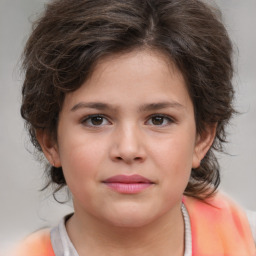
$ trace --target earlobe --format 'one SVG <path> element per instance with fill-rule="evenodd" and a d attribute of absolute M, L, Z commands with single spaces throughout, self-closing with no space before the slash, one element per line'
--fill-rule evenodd
<path fill-rule="evenodd" d="M 192 168 L 198 168 L 200 165 L 201 161 L 204 157 L 212 145 L 213 142 L 216 134 L 216 130 L 217 124 L 212 124 L 214 125 L 208 125 L 202 133 L 197 135 L 196 142 L 194 150 L 193 160 L 192 164 Z"/>
<path fill-rule="evenodd" d="M 60 167 L 61 165 L 58 148 L 57 143 L 45 130 L 44 130 L 41 129 L 36 131 L 36 136 L 39 143 L 45 156 L 49 162 L 49 163 L 55 167 Z"/>

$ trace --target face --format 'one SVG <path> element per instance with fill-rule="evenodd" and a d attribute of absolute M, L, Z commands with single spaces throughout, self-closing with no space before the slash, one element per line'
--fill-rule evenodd
<path fill-rule="evenodd" d="M 187 185 L 192 167 L 198 167 L 201 157 L 205 152 L 204 141 L 196 136 L 196 130 L 193 105 L 186 88 L 185 82 L 180 72 L 160 53 L 149 51 L 136 51 L 126 54 L 113 56 L 102 60 L 96 67 L 91 77 L 79 89 L 74 92 L 67 94 L 59 118 L 57 143 L 44 150 L 49 160 L 55 162 L 55 166 L 62 166 L 68 187 L 72 193 L 76 213 L 85 216 L 90 216 L 115 226 L 140 226 L 154 221 L 164 216 L 174 216 L 180 213 L 180 206 L 183 193 Z"/>

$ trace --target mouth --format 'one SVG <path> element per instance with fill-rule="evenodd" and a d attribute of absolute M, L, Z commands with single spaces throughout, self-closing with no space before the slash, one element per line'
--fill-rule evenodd
<path fill-rule="evenodd" d="M 119 193 L 126 194 L 136 194 L 141 192 L 155 184 L 155 183 L 148 179 L 140 175 L 129 175 L 131 176 L 123 175 L 117 175 L 109 178 L 103 181 L 104 184 L 113 190 Z"/>

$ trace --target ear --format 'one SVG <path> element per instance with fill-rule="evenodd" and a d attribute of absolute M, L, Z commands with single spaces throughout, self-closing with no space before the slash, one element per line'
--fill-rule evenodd
<path fill-rule="evenodd" d="M 45 156 L 49 162 L 49 163 L 55 167 L 60 167 L 61 165 L 59 154 L 58 146 L 56 141 L 53 138 L 46 130 L 41 129 L 36 131 L 36 136 L 39 143 Z"/>
<path fill-rule="evenodd" d="M 194 150 L 193 160 L 192 164 L 192 168 L 198 168 L 200 165 L 201 161 L 204 157 L 210 148 L 214 140 L 216 134 L 216 130 L 217 124 L 211 124 L 213 125 L 208 125 L 202 133 L 197 135 L 196 142 Z"/>

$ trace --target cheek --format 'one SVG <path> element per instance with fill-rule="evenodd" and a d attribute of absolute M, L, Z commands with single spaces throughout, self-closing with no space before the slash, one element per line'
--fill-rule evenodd
<path fill-rule="evenodd" d="M 190 176 L 192 164 L 193 148 L 190 144 L 187 144 L 187 138 L 179 138 L 175 137 L 166 141 L 158 144 L 155 149 L 154 160 L 155 166 L 157 171 L 159 186 L 162 195 L 158 197 L 159 202 L 170 202 L 170 204 L 174 204 L 181 200 L 188 183 Z M 168 207 L 168 205 L 165 206 Z"/>
<path fill-rule="evenodd" d="M 171 171 L 175 173 L 179 173 L 185 171 L 190 171 L 192 167 L 192 163 L 194 150 L 194 145 L 193 141 L 189 142 L 189 138 L 185 137 L 179 137 L 177 136 L 170 139 L 166 140 L 161 143 L 160 144 L 159 142 L 154 151 L 155 151 L 155 158 L 157 163 L 162 166 L 163 169 L 167 171 L 171 170 Z"/>
<path fill-rule="evenodd" d="M 64 139 L 60 145 L 60 158 L 64 174 L 68 185 L 70 184 L 83 182 L 87 182 L 91 179 L 86 179 L 89 177 L 97 177 L 99 166 L 101 163 L 103 149 L 102 149 L 100 144 L 95 142 L 93 143 L 87 140 L 80 137 L 78 140 L 75 136 L 71 136 L 72 140 Z"/>
<path fill-rule="evenodd" d="M 155 151 L 155 160 L 156 166 L 159 171 L 159 175 L 161 176 L 160 181 L 162 180 L 163 189 L 165 197 L 165 200 L 172 200 L 175 198 L 175 194 L 179 199 L 184 192 L 189 180 L 191 172 L 194 148 L 194 142 L 193 137 L 187 136 L 183 134 L 183 136 L 175 136 L 163 142 L 158 144 Z"/>
<path fill-rule="evenodd" d="M 98 163 L 95 159 L 99 157 L 95 154 L 94 150 L 90 150 L 86 147 L 79 147 L 75 149 L 74 148 L 70 154 L 63 155 L 63 164 L 62 166 L 65 179 L 68 187 L 74 198 L 82 203 L 85 199 L 87 203 L 90 203 L 92 199 L 91 191 L 95 191 L 95 185 L 99 179 L 98 169 Z"/>

